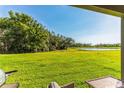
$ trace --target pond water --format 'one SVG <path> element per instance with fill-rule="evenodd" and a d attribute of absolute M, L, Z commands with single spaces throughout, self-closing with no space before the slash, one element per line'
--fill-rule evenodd
<path fill-rule="evenodd" d="M 90 50 L 95 51 L 95 50 L 100 51 L 103 50 L 101 51 L 108 50 L 121 50 L 117 48 L 78 48 L 81 50 Z"/>

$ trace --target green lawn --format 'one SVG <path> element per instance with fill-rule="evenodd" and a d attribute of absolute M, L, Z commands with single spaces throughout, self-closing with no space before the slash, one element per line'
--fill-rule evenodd
<path fill-rule="evenodd" d="M 78 87 L 87 87 L 87 85 L 85 82 L 85 80 L 93 79 L 104 76 L 111 75 L 117 78 L 120 78 L 120 52 L 119 50 L 113 51 L 81 51 L 74 49 L 67 49 L 69 50 L 59 51 L 46 52 L 38 53 L 16 54 L 1 54 L 0 57 L 0 68 L 6 71 L 13 70 L 17 69 L 19 71 L 17 72 L 8 78 L 7 83 L 19 82 L 20 83 L 20 87 L 24 87 L 26 88 L 31 87 L 29 88 L 36 87 L 47 87 L 48 83 L 52 82 L 50 81 L 55 81 L 59 83 L 61 85 L 71 82 L 74 82 L 77 88 Z"/>

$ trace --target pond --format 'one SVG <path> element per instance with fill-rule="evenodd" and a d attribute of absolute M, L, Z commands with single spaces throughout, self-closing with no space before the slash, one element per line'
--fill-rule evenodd
<path fill-rule="evenodd" d="M 79 50 L 88 50 L 97 51 L 95 50 L 99 51 L 110 50 L 121 50 L 118 48 L 79 48 Z"/>

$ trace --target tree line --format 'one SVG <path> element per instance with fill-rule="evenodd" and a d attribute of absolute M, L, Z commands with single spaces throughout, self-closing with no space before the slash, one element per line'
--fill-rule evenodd
<path fill-rule="evenodd" d="M 99 44 L 94 44 L 94 45 L 91 43 L 83 43 L 85 44 L 79 43 L 75 43 L 71 46 L 74 47 L 120 47 L 122 45 L 120 43 L 110 44 L 101 44 L 103 43 Z"/>
<path fill-rule="evenodd" d="M 93 45 L 96 47 L 120 47 L 122 45 L 120 43 L 116 43 L 114 44 L 99 44 Z"/>
<path fill-rule="evenodd" d="M 8 17 L 4 17 L 0 18 L 0 53 L 20 53 L 35 52 L 46 51 L 59 50 L 66 49 L 74 44 L 75 42 L 72 38 L 63 36 L 63 35 L 53 33 L 55 32 L 50 31 L 44 26 L 36 20 L 30 16 L 26 14 L 12 11 L 8 11 L 9 15 Z"/>

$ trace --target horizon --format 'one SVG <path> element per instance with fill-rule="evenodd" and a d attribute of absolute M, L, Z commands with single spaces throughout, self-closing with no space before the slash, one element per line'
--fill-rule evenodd
<path fill-rule="evenodd" d="M 88 44 L 90 43 L 94 45 L 97 44 L 113 44 L 120 43 L 120 18 L 104 14 L 91 11 L 83 9 L 77 8 L 70 6 L 60 5 L 56 6 L 52 5 L 41 5 L 37 6 L 33 5 L 34 6 L 22 5 L 14 5 L 6 6 L 2 5 L 4 6 L 0 6 L 0 11 L 2 11 L 2 14 L 1 12 L 0 17 L 4 17 L 8 16 L 8 11 L 12 10 L 16 12 L 22 12 L 31 16 L 46 27 L 51 31 L 53 31 L 57 34 L 59 34 L 64 35 L 64 36 L 73 38 L 76 42 L 80 43 L 84 43 Z"/>

